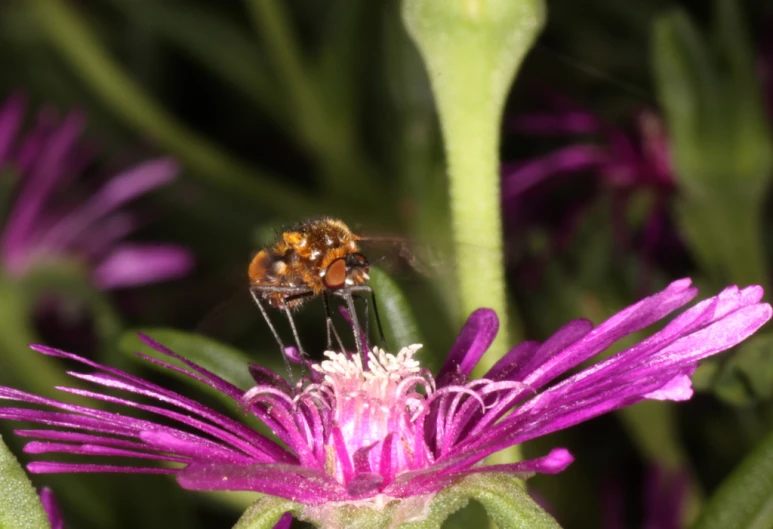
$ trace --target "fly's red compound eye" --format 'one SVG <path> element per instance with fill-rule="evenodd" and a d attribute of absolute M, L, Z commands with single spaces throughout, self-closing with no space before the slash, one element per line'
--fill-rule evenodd
<path fill-rule="evenodd" d="M 344 287 L 347 276 L 347 266 L 344 258 L 338 258 L 329 265 L 323 278 L 323 281 L 326 287 L 330 289 L 336 289 Z"/>

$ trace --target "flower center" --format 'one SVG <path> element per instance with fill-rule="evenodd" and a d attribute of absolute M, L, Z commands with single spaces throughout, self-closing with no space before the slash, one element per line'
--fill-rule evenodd
<path fill-rule="evenodd" d="M 328 351 L 324 353 L 327 360 L 313 366 L 314 370 L 323 375 L 323 382 L 308 386 L 304 394 L 324 404 L 330 413 L 330 430 L 325 440 L 325 449 L 327 454 L 326 471 L 347 484 L 352 475 L 373 473 L 389 479 L 401 471 L 416 466 L 414 450 L 417 433 L 417 419 L 425 409 L 427 397 L 434 391 L 434 381 L 429 373 L 423 371 L 413 355 L 421 346 L 412 344 L 394 355 L 377 348 L 368 353 L 368 364 L 364 366 L 360 356 Z"/>

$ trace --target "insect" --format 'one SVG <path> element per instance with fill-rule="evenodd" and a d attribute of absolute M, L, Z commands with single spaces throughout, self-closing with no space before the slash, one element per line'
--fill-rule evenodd
<path fill-rule="evenodd" d="M 343 345 L 333 324 L 330 306 L 330 296 L 339 296 L 344 300 L 352 321 L 357 352 L 363 357 L 365 351 L 353 295 L 361 294 L 370 295 L 380 340 L 385 342 L 373 289 L 367 284 L 370 264 L 360 250 L 358 242 L 364 239 L 353 233 L 343 221 L 328 217 L 320 217 L 303 221 L 280 233 L 275 242 L 269 247 L 258 252 L 249 265 L 250 292 L 276 340 L 289 367 L 282 339 L 272 323 L 265 305 L 283 311 L 288 319 L 299 353 L 306 356 L 291 312 L 311 299 L 321 295 L 325 311 L 326 319 L 327 347 L 331 348 L 333 335 L 343 351 Z M 365 307 L 366 327 L 368 321 L 367 300 L 365 296 Z"/>

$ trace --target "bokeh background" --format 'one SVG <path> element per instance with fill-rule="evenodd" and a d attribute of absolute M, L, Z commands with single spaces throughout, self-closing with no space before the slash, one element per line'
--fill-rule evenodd
<path fill-rule="evenodd" d="M 0 231 L 3 237 L 0 252 L 0 382 L 52 395 L 64 366 L 32 355 L 25 344 L 42 341 L 191 390 L 133 360 L 135 329 L 147 329 L 180 352 L 254 360 L 283 370 L 277 347 L 246 291 L 246 266 L 283 226 L 309 216 L 328 215 L 344 219 L 356 232 L 385 238 L 364 248 L 370 259 L 390 276 L 381 283 L 405 293 L 430 366 L 437 366 L 464 319 L 456 304 L 443 149 L 435 107 L 422 62 L 401 23 L 397 0 L 216 1 L 201 0 L 7 0 L 0 5 L 0 147 Z M 508 294 L 523 336 L 540 340 L 568 319 L 585 316 L 596 322 L 678 277 L 692 276 L 710 294 L 727 284 L 770 283 L 769 181 L 773 173 L 773 7 L 763 0 L 735 1 L 740 25 L 713 13 L 721 2 L 650 0 L 548 0 L 548 24 L 515 81 L 501 128 L 502 181 Z M 578 459 L 564 474 L 531 480 L 533 494 L 568 528 L 639 527 L 653 509 L 676 509 L 684 521 L 773 427 L 773 338 L 766 333 L 703 367 L 694 377 L 698 395 L 686 404 L 643 404 L 538 441 L 525 451 L 543 454 L 548 446 L 567 446 Z M 250 495 L 182 492 L 170 477 L 35 476 L 34 483 L 53 487 L 71 528 L 230 527 L 251 499 Z M 307 344 L 323 343 L 322 306 L 312 303 L 297 315 Z M 447 523 L 464 528 L 482 515 L 474 506 Z M 402 331 L 387 327 L 390 341 Z M 18 441 L 4 436 L 18 454 Z"/>

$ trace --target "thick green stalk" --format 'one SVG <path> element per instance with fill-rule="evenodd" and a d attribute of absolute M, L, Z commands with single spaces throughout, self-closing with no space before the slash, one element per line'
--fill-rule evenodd
<path fill-rule="evenodd" d="M 500 203 L 499 132 L 504 103 L 516 70 L 536 37 L 544 19 L 544 3 L 539 0 L 405 0 L 403 6 L 404 20 L 425 61 L 437 103 L 447 156 L 453 241 L 457 260 L 457 273 L 463 317 L 479 307 L 492 307 L 500 316 L 501 330 L 493 346 L 478 365 L 477 374 L 487 371 L 511 343 L 509 333 L 511 326 L 507 313 Z"/>

